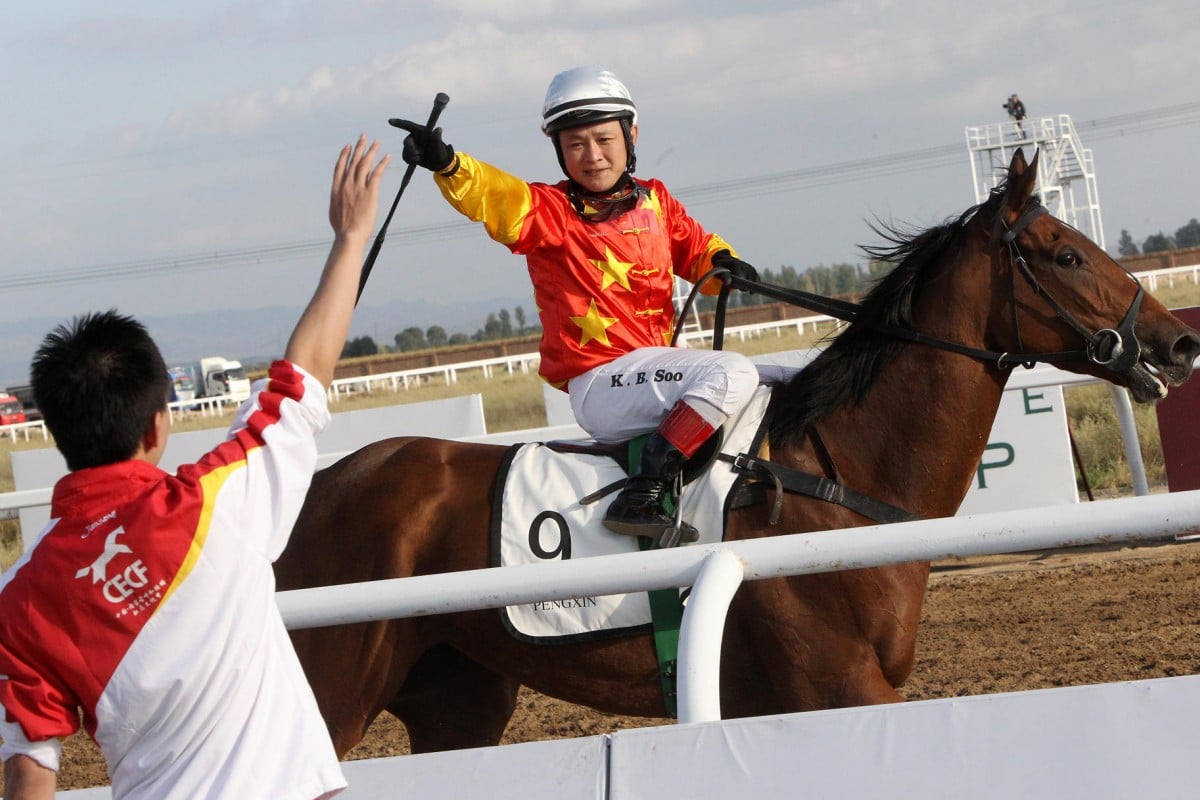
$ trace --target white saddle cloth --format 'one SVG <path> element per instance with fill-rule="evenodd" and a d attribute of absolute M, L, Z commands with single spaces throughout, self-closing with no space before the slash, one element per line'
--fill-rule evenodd
<path fill-rule="evenodd" d="M 586 506 L 579 499 L 626 477 L 620 466 L 606 456 L 556 452 L 540 442 L 518 446 L 505 476 L 498 517 L 501 523 L 493 529 L 492 560 L 498 566 L 538 563 L 553 559 L 578 558 L 634 552 L 639 548 L 638 538 L 613 533 L 601 524 L 615 491 Z M 625 595 L 566 597 L 506 608 L 503 613 L 513 634 L 533 641 L 567 637 L 587 639 L 606 634 L 635 632 L 650 623 L 650 609 L 645 592 Z M 705 472 L 683 487 L 681 516 L 699 530 L 701 544 L 722 541 L 725 529 L 726 499 L 737 475 L 728 463 L 717 459 Z M 742 414 L 726 422 L 721 452 L 732 455 L 749 451 L 770 399 L 770 386 L 760 386 Z"/>

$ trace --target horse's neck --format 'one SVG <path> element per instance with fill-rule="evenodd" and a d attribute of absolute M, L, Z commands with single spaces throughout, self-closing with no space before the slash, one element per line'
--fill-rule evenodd
<path fill-rule="evenodd" d="M 971 358 L 910 344 L 887 366 L 861 406 L 841 408 L 817 424 L 833 463 L 847 485 L 923 516 L 942 516 L 954 513 L 970 485 L 997 412 L 1007 373 L 1000 373 Z"/>

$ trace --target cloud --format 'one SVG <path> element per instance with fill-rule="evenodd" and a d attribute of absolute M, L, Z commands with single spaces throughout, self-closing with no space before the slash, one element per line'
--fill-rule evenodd
<path fill-rule="evenodd" d="M 643 114 L 642 167 L 676 189 L 962 141 L 963 125 L 1002 120 L 1001 100 L 1017 90 L 1034 115 L 1068 113 L 1080 121 L 1193 100 L 1200 42 L 1200 5 L 1191 0 L 1156 0 L 1150 7 L 1106 1 L 1046 0 L 991 7 L 934 0 L 821 2 L 615 0 L 599 15 L 592 6 L 545 1 L 439 0 L 417 5 L 371 0 L 217 1 L 209 4 L 116 4 L 69 23 L 44 24 L 0 58 L 12 74 L 15 114 L 0 136 L 9 158 L 0 173 L 21 190 L 3 207 L 11 223 L 0 236 L 5 270 L 22 272 L 309 239 L 322 234 L 329 163 L 337 146 L 361 129 L 399 143 L 382 121 L 386 116 L 425 116 L 434 93 L 445 90 L 453 101 L 444 119 L 450 141 L 530 179 L 551 179 L 559 172 L 536 126 L 544 91 L 554 72 L 582 63 L 604 63 L 627 82 Z M 817 214 L 800 194 L 712 202 L 698 211 L 706 223 L 754 252 L 801 265 L 845 259 L 851 239 L 831 222 L 884 210 L 910 220 L 948 211 L 966 178 L 934 175 L 925 190 L 905 186 L 890 193 L 883 180 L 823 189 Z M 1122 201 L 1161 226 L 1179 225 L 1196 210 L 1155 210 L 1171 190 L 1188 202 L 1189 148 L 1159 159 L 1172 165 L 1152 190 L 1140 191 L 1156 163 L 1129 141 L 1131 189 L 1117 193 L 1115 139 L 1102 151 L 1106 217 L 1119 228 Z M 482 240 L 468 256 L 457 256 L 481 235 L 433 248 L 426 260 L 448 259 L 486 275 L 512 257 Z M 427 181 L 410 188 L 394 236 L 407 224 L 443 223 L 452 215 Z M 815 217 L 822 223 L 809 233 L 801 225 Z"/>

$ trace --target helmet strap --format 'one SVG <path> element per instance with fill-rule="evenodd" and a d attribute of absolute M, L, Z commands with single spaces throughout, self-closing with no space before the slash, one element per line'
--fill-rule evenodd
<path fill-rule="evenodd" d="M 630 176 L 634 173 L 636 166 L 636 157 L 631 127 L 631 122 L 629 117 L 624 117 L 620 119 L 620 123 L 624 136 L 626 148 L 627 162 L 625 174 Z"/>
<path fill-rule="evenodd" d="M 599 223 L 620 215 L 636 207 L 644 191 L 642 187 L 626 172 L 617 183 L 607 191 L 602 193 L 589 192 L 570 178 L 567 182 L 567 196 L 578 216 L 586 222 Z"/>
<path fill-rule="evenodd" d="M 565 160 L 562 149 L 560 139 L 561 131 L 554 133 L 551 137 L 558 162 L 563 173 L 571 180 L 565 164 Z"/>

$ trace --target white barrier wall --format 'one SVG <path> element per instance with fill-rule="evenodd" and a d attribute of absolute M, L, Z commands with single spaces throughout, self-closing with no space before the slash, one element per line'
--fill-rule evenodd
<path fill-rule="evenodd" d="M 1200 676 L 968 697 L 685 726 L 622 731 L 611 738 L 609 800 L 664 798 L 804 797 L 819 798 L 970 798 L 974 800 L 1009 800 L 1016 798 L 1194 798 L 1200 786 L 1200 761 L 1193 755 L 1191 713 L 1200 699 Z"/>
<path fill-rule="evenodd" d="M 554 388 L 543 382 L 542 386 L 544 403 L 547 417 L 547 424 L 551 426 L 576 424 L 569 398 L 566 392 Z"/>
<path fill-rule="evenodd" d="M 452 799 L 479 798 L 553 798 L 557 800 L 605 800 L 606 764 L 609 742 L 606 736 L 587 737 L 413 756 L 391 757 L 345 762 L 342 767 L 350 788 L 337 796 L 337 800 L 381 800 L 388 798 Z M 110 787 L 57 792 L 56 797 L 66 800 L 110 800 Z"/>
<path fill-rule="evenodd" d="M 1200 675 L 1121 683 L 957 698 L 726 721 L 625 730 L 609 735 L 460 751 L 349 762 L 343 765 L 350 787 L 339 799 L 356 800 L 403 796 L 433 800 L 485 797 L 497 800 L 641 800 L 782 797 L 1009 800 L 1013 798 L 1194 798 L 1200 785 L 1200 760 L 1195 758 L 1190 710 L 1200 707 Z M 99 800 L 110 797 L 108 788 L 59 793 L 70 800 Z"/>
<path fill-rule="evenodd" d="M 323 467 L 345 454 L 373 442 L 393 436 L 416 435 L 444 438 L 462 438 L 486 434 L 481 394 L 473 394 L 454 398 L 336 413 L 327 429 L 317 437 L 319 457 L 318 467 Z M 11 452 L 14 482 L 16 490 L 41 489 L 53 486 L 67 471 L 65 462 L 56 447 Z M 160 467 L 172 472 L 183 464 L 195 462 L 224 438 L 226 431 L 222 428 L 170 434 Z M 32 547 L 36 534 L 43 529 L 49 518 L 49 506 L 21 508 L 19 514 L 25 549 Z"/>

